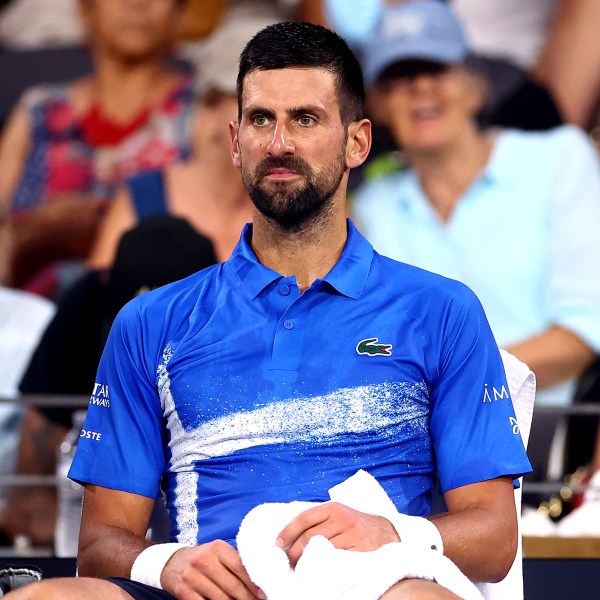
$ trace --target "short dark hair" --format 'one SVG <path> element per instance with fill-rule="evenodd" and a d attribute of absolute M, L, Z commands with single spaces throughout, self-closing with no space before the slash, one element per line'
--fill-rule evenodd
<path fill-rule="evenodd" d="M 237 80 L 238 111 L 241 119 L 243 85 L 246 75 L 257 70 L 267 70 L 289 68 L 324 68 L 335 76 L 341 120 L 346 125 L 363 117 L 365 101 L 365 91 L 362 71 L 359 61 L 343 38 L 329 29 L 315 24 L 303 22 L 280 22 L 266 27 L 257 33 L 247 44 L 241 55 Z"/>

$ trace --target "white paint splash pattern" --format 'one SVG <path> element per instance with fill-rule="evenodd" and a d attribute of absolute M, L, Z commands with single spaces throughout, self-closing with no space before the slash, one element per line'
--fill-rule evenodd
<path fill-rule="evenodd" d="M 232 410 L 230 414 L 207 420 L 196 427 L 185 428 L 178 412 L 190 409 L 197 412 L 201 407 L 196 402 L 192 408 L 187 405 L 177 407 L 171 391 L 171 384 L 167 367 L 174 351 L 169 344 L 163 352 L 163 359 L 157 370 L 157 382 L 161 405 L 170 435 L 169 447 L 171 451 L 169 470 L 175 474 L 176 487 L 173 493 L 174 517 L 178 531 L 177 542 L 195 544 L 198 538 L 199 527 L 198 522 L 197 493 L 199 476 L 196 463 L 215 457 L 225 456 L 251 447 L 284 443 L 330 446 L 346 443 L 342 436 L 349 434 L 366 434 L 375 437 L 405 438 L 407 431 L 420 440 L 428 435 L 428 398 L 425 383 L 391 382 L 339 389 L 327 394 L 310 397 L 281 399 L 244 412 Z M 205 398 L 206 403 L 230 403 L 231 399 Z"/>
<path fill-rule="evenodd" d="M 427 428 L 427 410 L 425 384 L 387 383 L 340 389 L 324 395 L 305 398 L 291 398 L 274 402 L 249 411 L 237 412 L 210 420 L 184 433 L 171 393 L 165 364 L 161 369 L 162 386 L 159 386 L 171 436 L 170 446 L 172 451 L 171 467 L 174 472 L 188 468 L 191 463 L 229 454 L 255 446 L 285 443 L 304 443 L 328 445 L 339 435 L 378 432 L 386 428 L 392 432 L 401 427 L 417 428 L 421 431 Z"/>
<path fill-rule="evenodd" d="M 198 521 L 198 511 L 196 502 L 199 474 L 190 464 L 190 469 L 176 473 L 176 487 L 173 493 L 175 518 L 178 533 L 176 542 L 192 545 L 197 544 L 199 528 Z M 167 366 L 172 356 L 172 347 L 168 344 L 163 351 L 163 359 L 157 370 L 159 395 L 163 413 L 167 418 L 167 426 L 170 432 L 171 439 L 168 445 L 172 448 L 173 440 L 177 441 L 182 451 L 186 445 L 184 440 L 193 445 L 194 441 L 188 437 L 176 411 L 170 388 L 170 381 Z"/>

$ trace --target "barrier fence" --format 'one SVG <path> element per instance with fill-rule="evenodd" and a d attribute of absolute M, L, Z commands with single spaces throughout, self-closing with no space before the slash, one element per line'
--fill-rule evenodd
<path fill-rule="evenodd" d="M 75 395 L 49 395 L 23 394 L 15 398 L 0 397 L 0 404 L 9 404 L 23 406 L 33 406 L 51 408 L 86 408 L 89 402 L 89 396 Z M 536 406 L 533 412 L 537 415 L 576 416 L 574 415 L 600 416 L 600 404 L 574 404 L 566 406 Z M 36 475 L 0 474 L 0 488 L 12 486 L 51 486 L 57 484 L 58 478 L 53 475 Z M 560 491 L 566 483 L 562 480 L 529 482 L 525 479 L 523 486 L 523 493 L 548 494 Z M 584 491 L 587 486 L 583 485 L 569 485 L 574 494 Z"/>

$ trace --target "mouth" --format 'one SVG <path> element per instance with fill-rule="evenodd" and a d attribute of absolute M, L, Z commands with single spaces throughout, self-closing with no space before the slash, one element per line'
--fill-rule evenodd
<path fill-rule="evenodd" d="M 265 176 L 268 179 L 278 181 L 283 181 L 292 179 L 300 176 L 298 172 L 290 169 L 284 168 L 273 168 L 268 171 Z"/>
<path fill-rule="evenodd" d="M 436 106 L 424 106 L 416 109 L 412 111 L 412 118 L 415 122 L 424 123 L 430 122 L 439 119 L 442 115 L 442 111 L 440 107 Z"/>

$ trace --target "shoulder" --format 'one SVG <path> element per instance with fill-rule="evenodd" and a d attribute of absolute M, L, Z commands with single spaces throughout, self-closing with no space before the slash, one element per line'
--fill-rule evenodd
<path fill-rule="evenodd" d="M 121 309 L 118 318 L 121 322 L 132 324 L 136 323 L 143 327 L 167 330 L 185 322 L 200 306 L 205 308 L 214 304 L 214 300 L 218 292 L 222 279 L 224 264 L 216 264 L 185 278 L 141 294 L 130 301 Z"/>
<path fill-rule="evenodd" d="M 370 292 L 378 297 L 375 302 L 381 302 L 383 288 L 385 304 L 393 306 L 411 322 L 426 340 L 430 347 L 439 349 L 459 339 L 466 339 L 464 335 L 476 338 L 480 331 L 489 329 L 484 311 L 479 299 L 469 287 L 460 281 L 448 278 L 423 269 L 376 254 L 372 265 L 373 283 Z"/>
<path fill-rule="evenodd" d="M 541 186 L 538 190 L 540 198 L 553 193 L 553 187 L 557 179 L 568 169 L 574 168 L 581 160 L 587 165 L 597 152 L 583 131 L 572 125 L 564 125 L 547 130 L 541 131 L 525 131 L 514 129 L 504 129 L 498 135 L 495 148 L 488 166 L 503 183 L 511 182 L 529 190 L 532 185 Z"/>
<path fill-rule="evenodd" d="M 164 100 L 160 106 L 160 110 L 169 114 L 181 109 L 182 105 L 191 108 L 195 103 L 194 78 L 190 75 L 185 73 L 179 73 L 174 75 L 169 91 L 166 95 Z"/>
<path fill-rule="evenodd" d="M 356 197 L 358 198 L 363 196 L 370 192 L 384 193 L 390 190 L 394 189 L 398 186 L 403 186 L 408 185 L 411 179 L 410 173 L 413 172 L 409 169 L 404 169 L 401 171 L 396 171 L 388 173 L 369 179 L 363 181 L 358 187 L 356 191 Z"/>
<path fill-rule="evenodd" d="M 164 170 L 158 168 L 156 169 L 150 169 L 138 172 L 133 175 L 126 180 L 127 187 L 132 188 L 140 187 L 145 190 L 149 187 L 153 188 L 157 186 L 162 187 L 164 175 Z"/>
<path fill-rule="evenodd" d="M 546 155 L 563 150 L 572 151 L 593 149 L 593 145 L 584 131 L 573 125 L 562 125 L 554 128 L 542 131 L 526 131 L 514 129 L 507 129 L 500 134 L 500 142 L 515 148 L 521 148 L 525 153 L 533 151 Z"/>
<path fill-rule="evenodd" d="M 71 88 L 71 84 L 67 83 L 54 83 L 52 84 L 42 84 L 30 87 L 24 91 L 21 97 L 21 103 L 29 108 L 33 108 L 50 104 L 67 102 Z"/>
<path fill-rule="evenodd" d="M 390 297 L 398 299 L 408 304 L 423 305 L 423 301 L 427 305 L 436 304 L 440 306 L 461 303 L 466 305 L 479 304 L 479 301 L 475 294 L 468 286 L 461 282 L 418 267 L 383 256 L 375 252 L 373 263 L 373 274 L 377 284 L 385 288 Z"/>
<path fill-rule="evenodd" d="M 351 207 L 359 212 L 366 210 L 377 209 L 382 208 L 395 201 L 395 199 L 403 195 L 412 185 L 413 177 L 411 169 L 397 172 L 389 173 L 370 180 L 366 180 L 360 184 L 354 193 L 351 202 Z"/>

